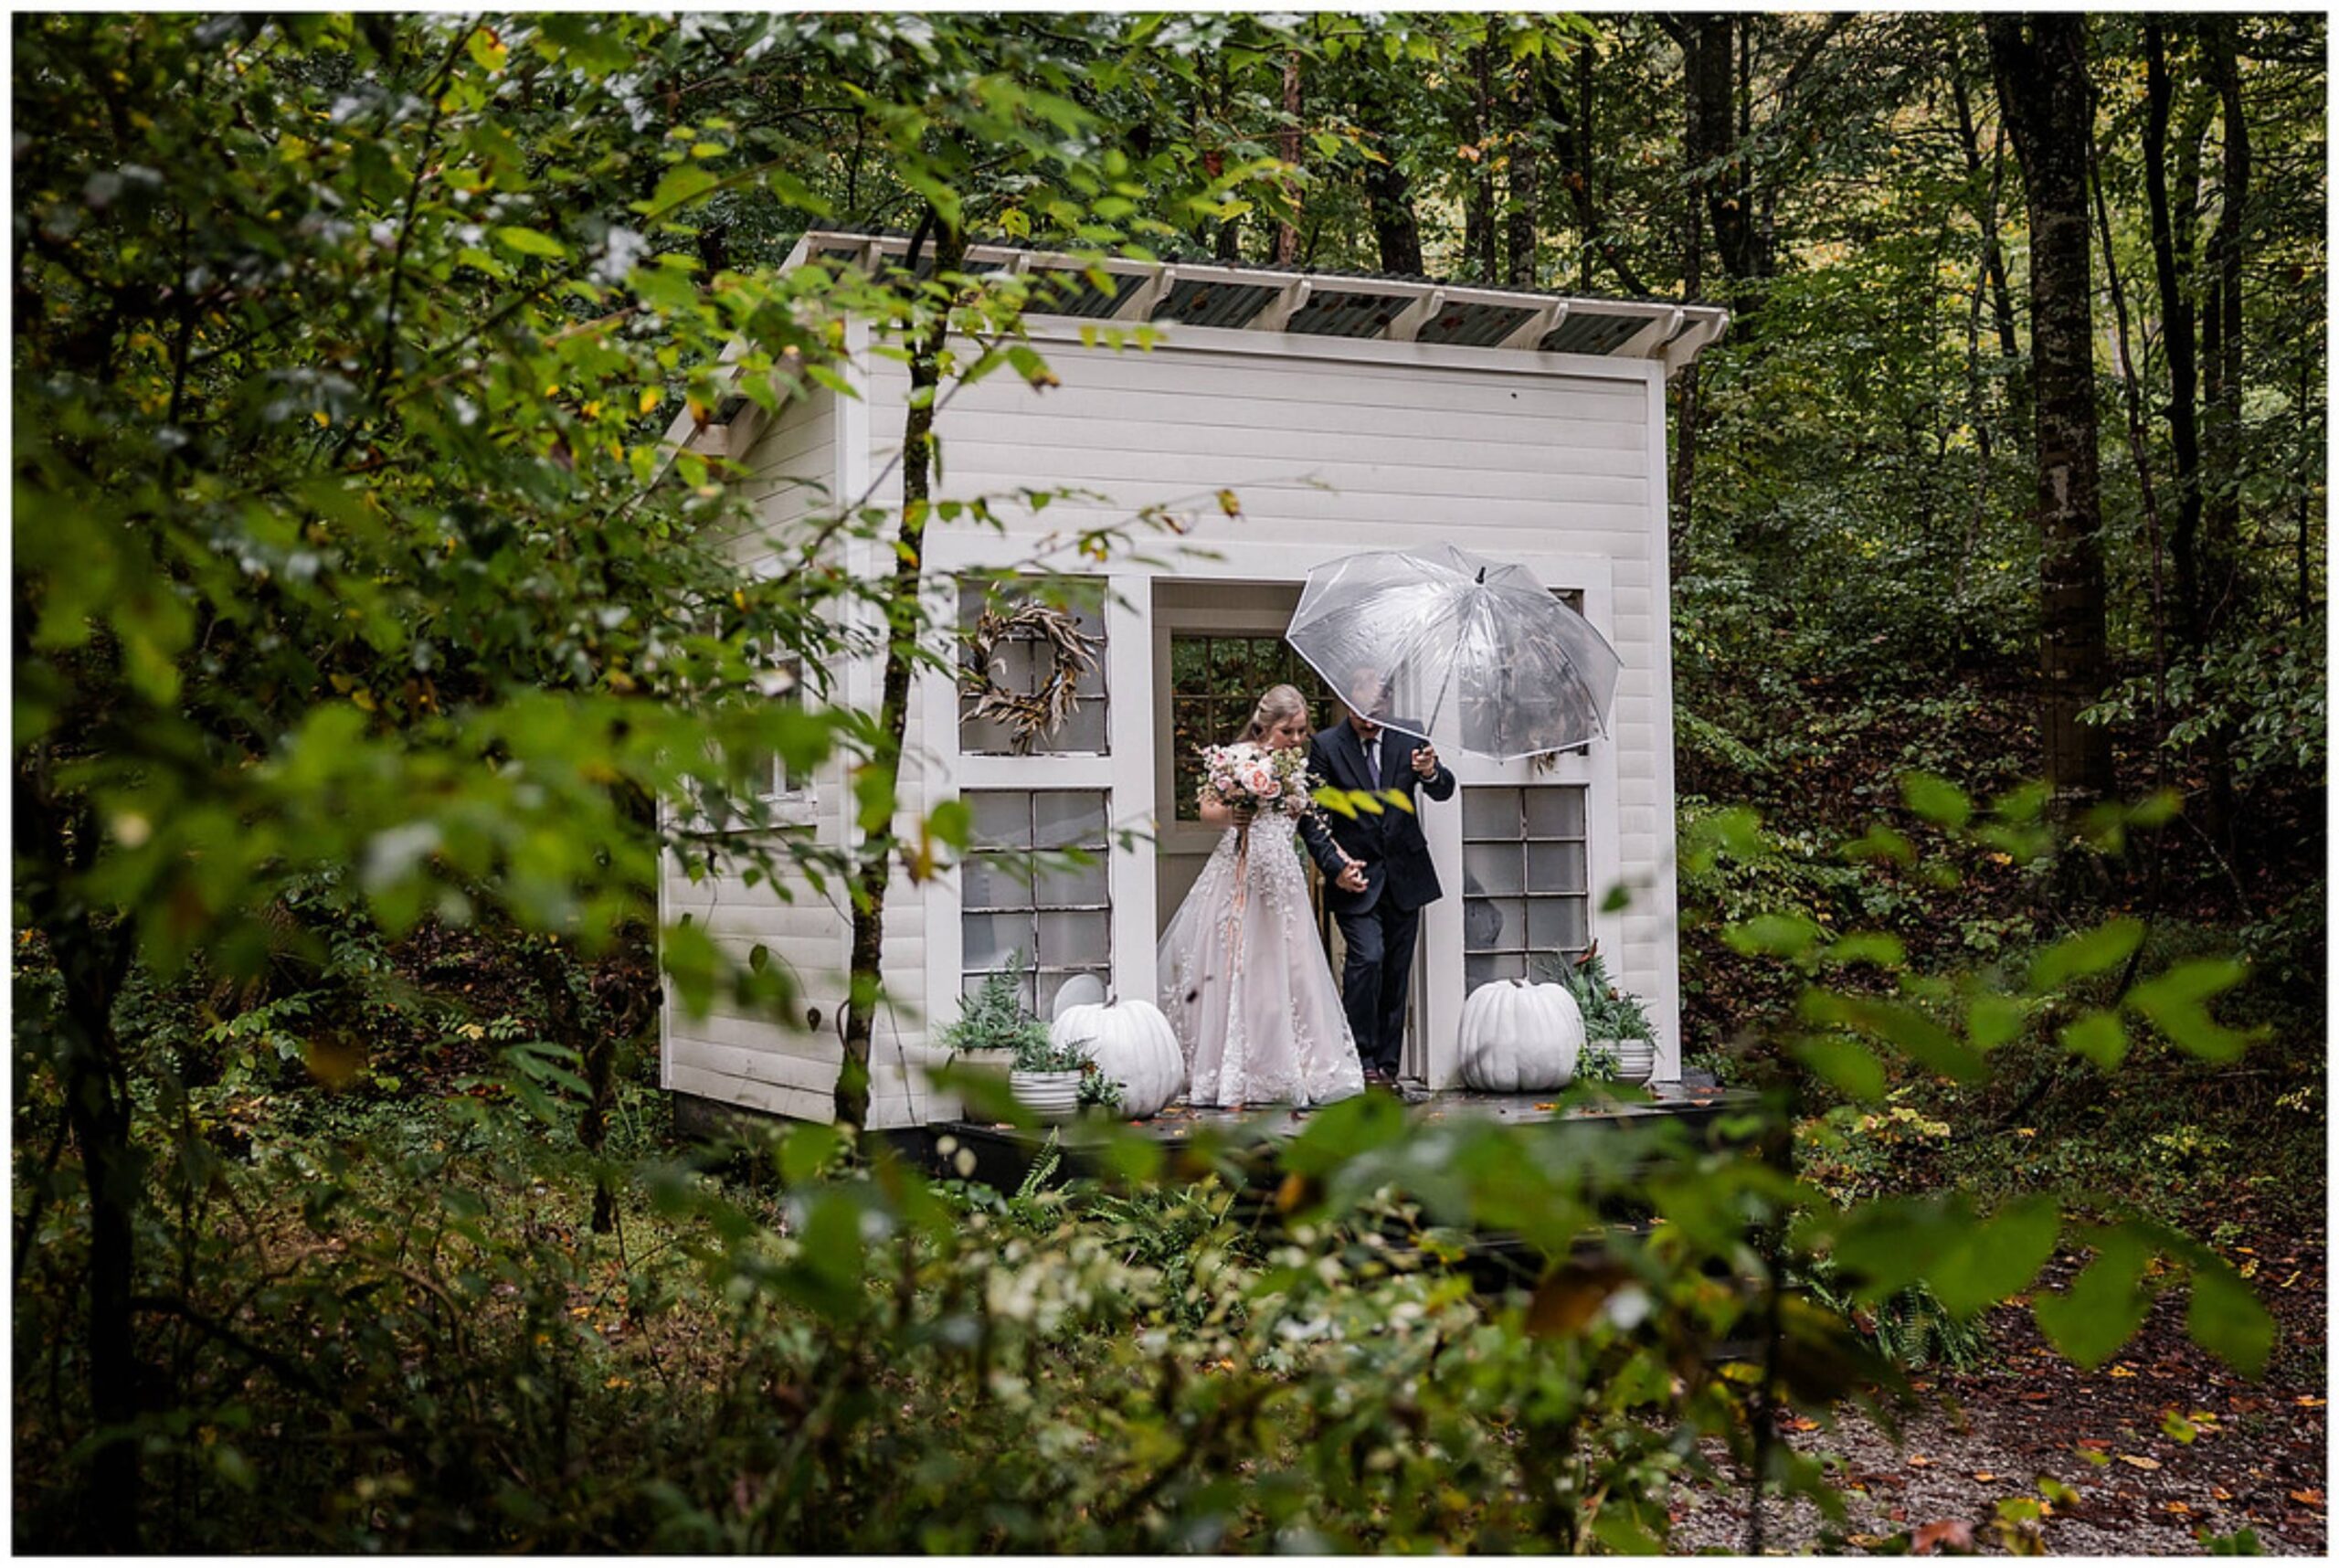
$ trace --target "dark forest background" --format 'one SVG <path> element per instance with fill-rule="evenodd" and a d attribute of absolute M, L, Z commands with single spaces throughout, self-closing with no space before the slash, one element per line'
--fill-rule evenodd
<path fill-rule="evenodd" d="M 2325 1087 L 2326 122 L 2321 16 L 18 16 L 14 24 L 14 1339 L 17 1544 L 33 1549 L 1646 1549 L 1679 1523 L 1665 1489 L 1742 1484 L 1843 1501 L 1849 1485 L 1783 1439 L 1944 1358 L 1995 1376 L 2027 1327 L 2090 1372 L 2138 1333 L 2198 1340 L 2282 1410 L 2320 1404 Z M 1360 1111 L 1318 1130 L 1270 1235 L 1202 1163 L 1014 1193 L 915 1179 L 826 1128 L 721 1153 L 674 1138 L 653 1082 L 658 999 L 788 1009 L 791 977 L 654 915 L 657 855 L 882 889 L 965 848 L 964 810 L 891 836 L 898 713 L 847 709 L 818 683 L 871 629 L 907 679 L 924 529 L 968 524 L 920 503 L 954 379 L 1046 370 L 1015 333 L 1022 285 L 955 273 L 969 238 L 1103 255 L 1224 258 L 1729 305 L 1730 333 L 1672 386 L 1672 568 L 1688 1044 L 1693 1065 L 1769 1097 L 1802 1173 L 1663 1146 L 1629 1179 L 1488 1140 L 1468 1160 Z M 794 572 L 740 586 L 718 549 L 743 505 L 718 461 L 662 451 L 671 420 L 715 418 L 735 341 L 754 397 L 832 379 L 845 316 L 883 320 L 944 411 L 912 444 L 903 514 L 833 499 Z M 768 832 L 754 777 L 850 757 L 867 842 L 834 853 Z M 1481 1303 L 1441 1272 L 1446 1226 L 1524 1223 L 1550 1265 L 1524 1299 Z M 937 277 L 769 270 L 812 225 L 915 233 Z M 2199 1520 L 2202 1539 L 2320 1539 L 2319 1459 Z M 2128 1446 L 2237 1435 L 2319 1456 L 2320 1432 L 2175 1398 Z M 1974 1504 L 2010 1549 L 2057 1539 L 2046 1482 Z M 1584 1226 L 1612 1201 L 1655 1202 L 1673 1225 L 1585 1262 Z M 895 553 L 889 583 L 854 584 L 823 550 L 850 539 Z M 770 702 L 780 662 L 812 673 L 804 702 Z M 1707 1375 L 1748 1338 L 1768 1350 L 1744 1375 Z M 1101 553 L 1176 520 L 1138 516 Z"/>

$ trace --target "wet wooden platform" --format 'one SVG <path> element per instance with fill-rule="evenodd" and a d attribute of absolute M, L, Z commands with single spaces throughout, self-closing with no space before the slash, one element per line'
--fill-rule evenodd
<path fill-rule="evenodd" d="M 1427 1122 L 1456 1118 L 1481 1118 L 1507 1124 L 1625 1125 L 1657 1118 L 1675 1122 L 1692 1134 L 1707 1132 L 1732 1111 L 1749 1108 L 1757 1102 L 1752 1094 L 1708 1085 L 1662 1082 L 1644 1086 L 1646 1099 L 1566 1103 L 1551 1094 L 1498 1094 L 1465 1090 L 1402 1092 L 1409 1117 Z M 1001 1189 L 1015 1189 L 1053 1140 L 1075 1166 L 1083 1147 L 1102 1141 L 1100 1127 L 1075 1122 L 1054 1128 L 1027 1128 L 1011 1124 L 957 1120 L 934 1123 L 920 1130 L 923 1150 L 938 1171 L 950 1169 L 958 1149 L 972 1152 L 976 1163 L 970 1178 Z M 1115 1124 L 1167 1144 L 1180 1142 L 1207 1128 L 1242 1148 L 1266 1151 L 1295 1136 L 1315 1113 L 1277 1107 L 1235 1109 L 1191 1107 L 1180 1103 L 1147 1121 Z"/>

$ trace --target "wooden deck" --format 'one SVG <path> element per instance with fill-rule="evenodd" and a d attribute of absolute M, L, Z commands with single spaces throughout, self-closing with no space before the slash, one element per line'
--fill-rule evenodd
<path fill-rule="evenodd" d="M 1416 1087 L 1404 1094 L 1409 1116 L 1425 1121 L 1476 1117 L 1513 1125 L 1557 1123 L 1588 1126 L 1628 1124 L 1651 1118 L 1672 1119 L 1691 1132 L 1705 1130 L 1731 1111 L 1755 1104 L 1752 1094 L 1705 1085 L 1653 1082 L 1646 1100 L 1561 1106 L 1552 1094 L 1498 1094 L 1464 1090 L 1424 1093 Z M 1053 1139 L 1077 1163 L 1083 1145 L 1099 1142 L 1099 1129 L 1075 1122 L 1057 1128 L 1022 1128 L 1006 1123 L 940 1121 L 903 1138 L 916 1138 L 937 1171 L 948 1171 L 958 1150 L 972 1151 L 976 1164 L 971 1178 L 1005 1190 L 1020 1185 L 1035 1160 Z M 1275 1107 L 1242 1110 L 1192 1107 L 1179 1102 L 1147 1121 L 1119 1124 L 1164 1143 L 1176 1143 L 1207 1128 L 1250 1150 L 1266 1151 L 1294 1137 L 1313 1113 Z M 949 1156 L 936 1151 L 948 1139 Z"/>

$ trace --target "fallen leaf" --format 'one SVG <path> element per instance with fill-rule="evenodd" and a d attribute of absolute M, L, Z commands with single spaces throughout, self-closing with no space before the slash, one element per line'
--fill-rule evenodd
<path fill-rule="evenodd" d="M 2312 1508 L 2322 1509 L 2324 1505 L 2323 1495 L 2317 1489 L 2292 1490 L 2288 1494 L 2292 1500 Z"/>
<path fill-rule="evenodd" d="M 2159 1470 L 2162 1467 L 2160 1461 L 2146 1457 L 2128 1455 L 2118 1455 L 2120 1461 L 2140 1470 L 2152 1471 Z"/>
<path fill-rule="evenodd" d="M 2182 1515 L 2189 1514 L 2192 1510 L 2187 1504 L 2180 1500 L 2169 1500 L 2161 1505 L 2164 1510 L 2174 1514 Z"/>
<path fill-rule="evenodd" d="M 1960 1552 L 1969 1552 L 1973 1547 L 1972 1524 L 1963 1520 L 1942 1520 L 1919 1527 L 1913 1534 L 1912 1550 L 1914 1554 L 1928 1554 L 1940 1548 Z"/>
<path fill-rule="evenodd" d="M 1934 1462 L 1930 1458 L 1921 1455 L 1909 1455 L 1906 1463 L 1912 1467 L 1928 1467 Z"/>
<path fill-rule="evenodd" d="M 2134 1379 L 2140 1374 L 2133 1368 L 2124 1365 L 2114 1365 L 2110 1372 L 2110 1376 L 2116 1379 Z"/>
<path fill-rule="evenodd" d="M 1975 1481 L 1986 1483 L 1996 1481 L 1999 1478 L 1994 1473 L 1985 1470 L 1973 1473 L 1973 1478 Z"/>
<path fill-rule="evenodd" d="M 2111 1446 L 2109 1440 L 2084 1437 L 2078 1440 L 2078 1446 L 2083 1448 L 2101 1450 L 2108 1450 Z"/>
<path fill-rule="evenodd" d="M 2296 1403 L 2299 1406 L 2306 1408 L 2319 1408 L 2324 1406 L 2328 1401 L 2322 1397 L 2308 1395 L 2298 1396 Z"/>

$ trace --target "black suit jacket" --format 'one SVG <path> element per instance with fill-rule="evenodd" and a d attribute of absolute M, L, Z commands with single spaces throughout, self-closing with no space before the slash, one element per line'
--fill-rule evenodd
<path fill-rule="evenodd" d="M 1363 864 L 1368 885 L 1361 894 L 1350 894 L 1331 884 L 1324 889 L 1328 906 L 1337 913 L 1369 912 L 1386 895 L 1398 909 L 1416 909 L 1442 896 L 1442 890 L 1417 814 L 1385 805 L 1380 815 L 1360 812 L 1353 818 L 1328 812 L 1328 837 Z M 1364 747 L 1345 719 L 1316 734 L 1310 752 L 1309 770 L 1328 784 L 1344 789 L 1380 791 L 1401 789 L 1416 805 L 1421 793 L 1441 802 L 1454 795 L 1456 779 L 1442 762 L 1426 780 L 1413 772 L 1412 749 L 1425 743 L 1389 727 L 1381 732 L 1380 778 L 1369 777 Z M 1341 865 L 1338 855 L 1323 848 L 1316 856 L 1329 876 L 1336 876 Z M 1310 835 L 1310 851 L 1319 851 L 1315 835 Z"/>

